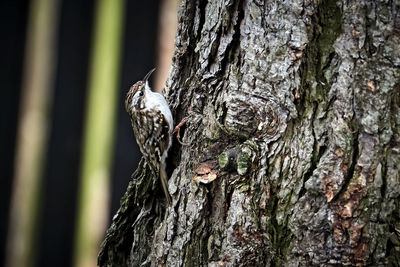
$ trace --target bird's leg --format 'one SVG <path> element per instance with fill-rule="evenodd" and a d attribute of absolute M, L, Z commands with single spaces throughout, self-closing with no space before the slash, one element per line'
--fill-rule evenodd
<path fill-rule="evenodd" d="M 181 145 L 187 146 L 190 144 L 182 142 L 180 139 L 180 128 L 188 121 L 189 117 L 189 116 L 185 117 L 178 123 L 178 124 L 174 129 L 172 133 L 171 132 L 172 137 L 176 132 L 176 137 L 178 141 Z"/>

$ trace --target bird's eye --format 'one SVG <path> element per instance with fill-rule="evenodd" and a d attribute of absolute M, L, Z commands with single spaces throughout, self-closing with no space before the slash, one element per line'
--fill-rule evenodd
<path fill-rule="evenodd" d="M 143 96 L 143 91 L 140 91 L 139 94 L 139 96 Z"/>

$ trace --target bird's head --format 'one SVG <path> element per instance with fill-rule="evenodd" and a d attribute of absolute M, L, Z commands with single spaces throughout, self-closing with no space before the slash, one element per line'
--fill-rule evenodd
<path fill-rule="evenodd" d="M 133 108 L 139 110 L 144 108 L 144 101 L 146 98 L 146 89 L 150 91 L 152 91 L 151 90 L 148 84 L 148 80 L 151 75 L 154 71 L 156 69 L 151 69 L 145 76 L 142 81 L 139 81 L 132 85 L 129 90 L 126 97 L 125 104 L 126 111 L 130 114 Z"/>

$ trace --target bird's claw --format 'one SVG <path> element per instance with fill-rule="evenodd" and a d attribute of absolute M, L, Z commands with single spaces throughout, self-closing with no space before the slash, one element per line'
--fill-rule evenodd
<path fill-rule="evenodd" d="M 189 117 L 187 116 L 188 117 L 184 117 L 178 124 L 174 129 L 172 133 L 171 134 L 172 137 L 175 133 L 176 135 L 176 137 L 178 141 L 181 145 L 187 146 L 190 144 L 182 142 L 180 139 L 180 128 L 188 121 Z"/>

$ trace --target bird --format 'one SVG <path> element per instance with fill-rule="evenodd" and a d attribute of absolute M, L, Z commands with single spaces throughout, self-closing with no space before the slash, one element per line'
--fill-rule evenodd
<path fill-rule="evenodd" d="M 166 171 L 166 159 L 172 143 L 173 119 L 171 111 L 165 98 L 162 94 L 152 91 L 148 81 L 149 78 L 155 69 L 151 69 L 145 76 L 142 81 L 138 81 L 130 87 L 125 100 L 125 108 L 129 115 L 136 140 L 143 156 L 153 173 L 155 177 L 159 177 L 166 199 L 167 204 L 171 206 L 171 197 L 168 190 L 168 179 Z"/>

